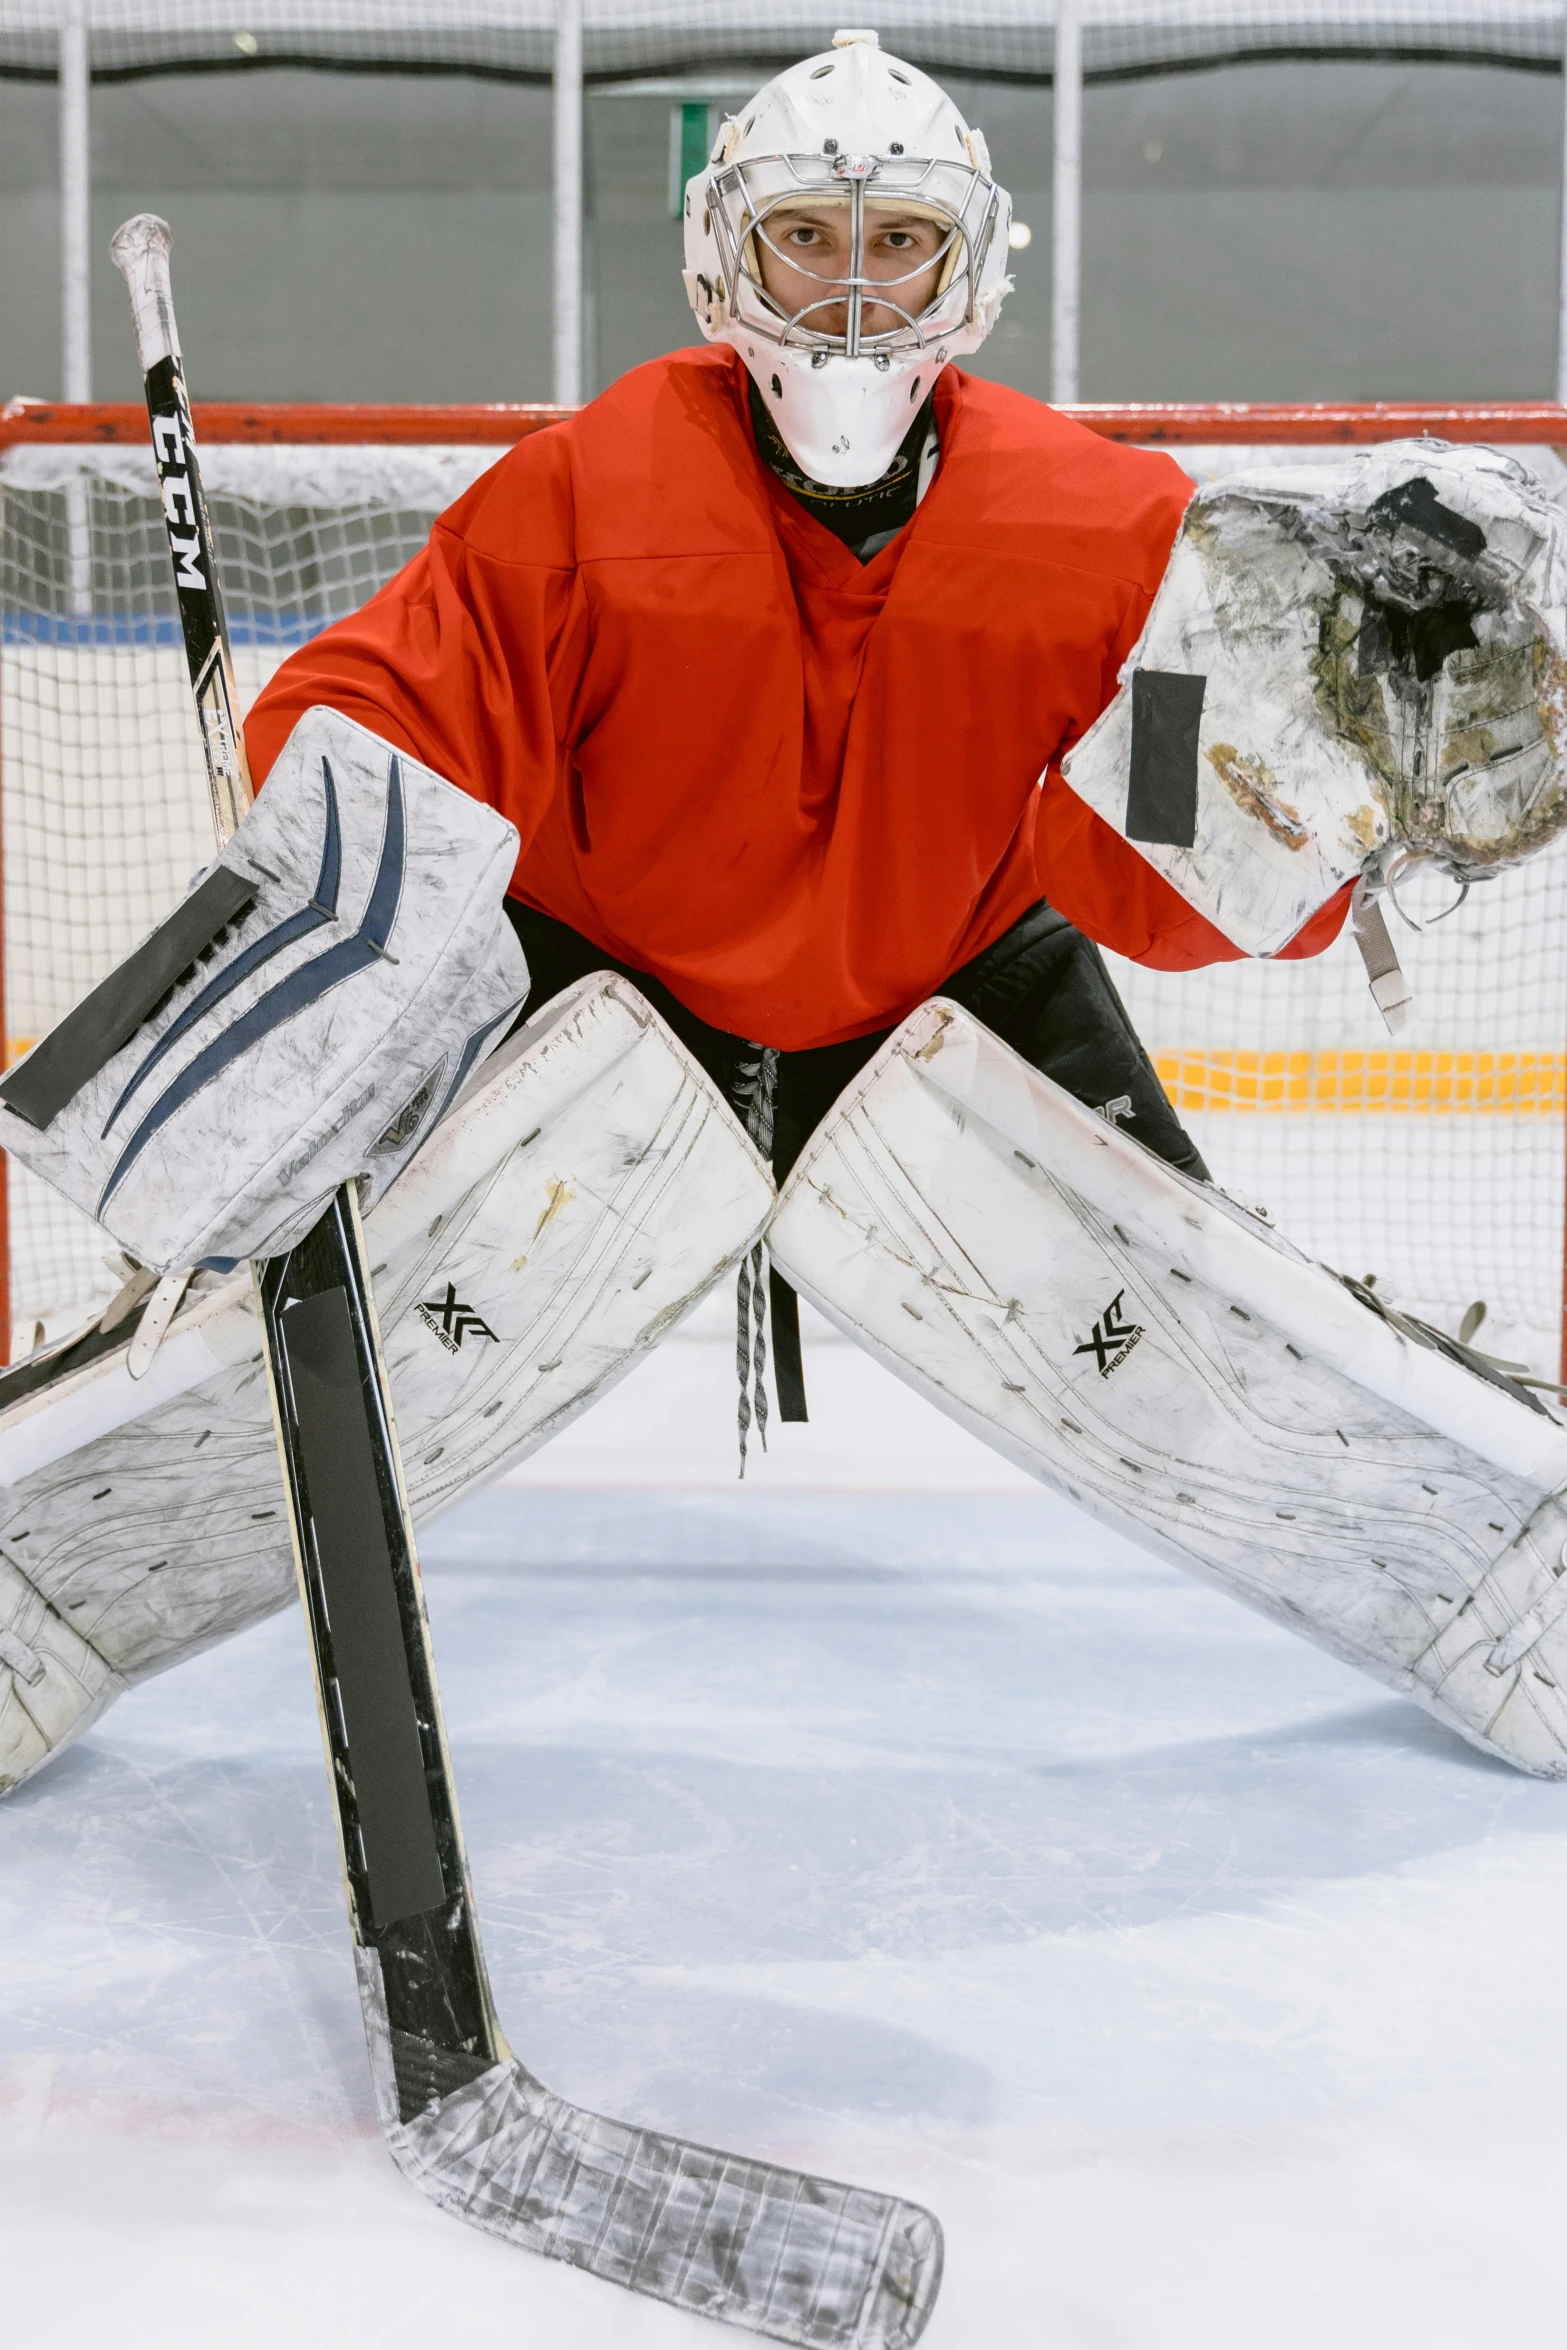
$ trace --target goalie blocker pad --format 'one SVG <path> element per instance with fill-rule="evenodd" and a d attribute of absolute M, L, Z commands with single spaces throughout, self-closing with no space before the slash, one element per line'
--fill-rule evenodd
<path fill-rule="evenodd" d="M 319 706 L 300 719 L 259 798 L 213 868 L 176 911 L 0 1083 L 0 1144 L 103 1226 L 143 1265 L 161 1270 L 282 1253 L 306 1232 L 342 1182 L 360 1176 L 365 1206 L 383 1194 L 527 997 L 527 968 L 503 908 L 518 841 L 506 820 L 344 716 Z"/>
<path fill-rule="evenodd" d="M 938 1406 L 1025 1469 L 1113 1526 L 1411 1697 L 1475 1744 L 1534 1774 L 1567 1777 L 1567 1430 L 1520 1388 L 1446 1353 L 1432 1335 L 1385 1312 L 1213 1189 L 1173 1171 L 1044 1078 L 960 1009 L 936 1000 L 905 1022 L 819 1130 L 786 1184 L 768 1238 L 775 1264 L 825 1315 Z"/>
<path fill-rule="evenodd" d="M 483 1068 L 402 1181 L 365 1222 L 367 1246 L 407 1485 L 420 1524 L 541 1446 L 639 1361 L 755 1242 L 773 1203 L 772 1177 L 705 1074 L 626 980 L 598 974 L 551 1002 Z M 124 1690 L 280 1607 L 294 1592 L 294 1569 L 250 1277 L 242 1270 L 191 1294 L 140 1382 L 126 1368 L 135 1319 L 123 1324 L 114 1351 L 27 1393 L 37 1362 L 0 1379 L 0 1793 L 42 1765 Z"/>

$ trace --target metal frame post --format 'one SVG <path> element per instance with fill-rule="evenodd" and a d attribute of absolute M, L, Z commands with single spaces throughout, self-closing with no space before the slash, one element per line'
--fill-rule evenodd
<path fill-rule="evenodd" d="M 62 0 L 59 31 L 59 121 L 62 351 L 63 398 L 70 403 L 91 400 L 90 259 L 89 49 L 85 0 Z"/>
<path fill-rule="evenodd" d="M 1079 352 L 1081 213 L 1082 58 L 1079 0 L 1056 0 L 1053 86 L 1052 307 L 1051 336 L 1051 400 L 1058 405 L 1077 401 L 1079 389 Z"/>
<path fill-rule="evenodd" d="M 61 0 L 59 27 L 59 119 L 62 393 L 68 404 L 91 400 L 90 223 L 91 181 L 89 122 L 90 76 L 87 0 Z M 68 585 L 70 609 L 77 617 L 90 616 L 92 591 L 89 498 L 85 479 L 72 479 L 66 490 Z"/>
<path fill-rule="evenodd" d="M 582 0 L 557 0 L 553 89 L 554 111 L 553 285 L 553 396 L 556 404 L 570 406 L 580 402 L 582 381 L 582 269 L 583 247 L 582 101 Z"/>

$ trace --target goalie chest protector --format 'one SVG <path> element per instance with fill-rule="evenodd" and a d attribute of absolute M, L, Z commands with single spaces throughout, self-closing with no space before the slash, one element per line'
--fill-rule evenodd
<path fill-rule="evenodd" d="M 1019 393 L 946 369 L 935 385 L 941 466 L 912 524 L 866 566 L 802 509 L 755 454 L 739 358 L 720 349 L 680 352 L 633 371 L 572 420 L 521 442 L 436 524 L 428 550 L 369 605 L 293 656 L 257 704 L 247 734 L 263 769 L 302 707 L 324 701 L 371 726 L 506 814 L 523 839 L 513 892 L 664 983 L 692 1010 L 723 1029 L 795 1050 L 891 1025 L 1043 895 L 1120 951 L 1201 962 L 1234 952 L 1106 825 L 1089 834 L 1073 801 L 1064 862 L 1056 847 L 1041 772 L 1105 707 L 1158 587 L 1191 485 L 1166 456 L 1117 447 Z M 1077 863 L 1102 864 L 1086 888 Z"/>

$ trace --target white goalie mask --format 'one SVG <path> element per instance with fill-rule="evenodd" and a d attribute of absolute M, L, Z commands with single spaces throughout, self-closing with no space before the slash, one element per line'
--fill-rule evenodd
<path fill-rule="evenodd" d="M 785 71 L 723 125 L 708 167 L 689 181 L 685 194 L 685 286 L 704 337 L 735 346 L 786 444 L 809 479 L 837 487 L 867 486 L 885 473 L 942 366 L 984 343 L 1012 281 L 1005 275 L 1012 203 L 992 179 L 986 144 L 932 79 L 881 51 L 874 31 L 835 34 L 834 47 Z M 779 244 L 792 214 L 818 215 L 842 207 L 841 274 L 829 275 Z M 891 254 L 871 268 L 867 228 L 892 215 L 935 231 L 907 270 Z"/>

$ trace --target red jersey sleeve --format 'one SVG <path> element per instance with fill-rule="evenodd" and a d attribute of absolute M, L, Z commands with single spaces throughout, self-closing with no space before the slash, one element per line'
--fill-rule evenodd
<path fill-rule="evenodd" d="M 435 524 L 427 548 L 368 603 L 291 655 L 254 703 L 244 727 L 253 773 L 259 785 L 304 710 L 320 702 L 358 721 L 497 810 L 517 826 L 524 852 L 561 783 L 567 737 L 587 635 L 575 564 L 569 471 L 555 431 L 545 431 L 511 451 Z"/>
<path fill-rule="evenodd" d="M 1194 908 L 1132 846 L 1080 800 L 1053 766 L 1043 786 L 1037 840 L 1043 890 L 1052 905 L 1098 944 L 1153 968 L 1183 972 L 1221 961 L 1245 959 L 1245 953 Z M 1272 959 L 1304 959 L 1320 953 L 1336 939 L 1347 915 L 1353 883 L 1347 883 L 1310 917 L 1293 939 Z"/>

